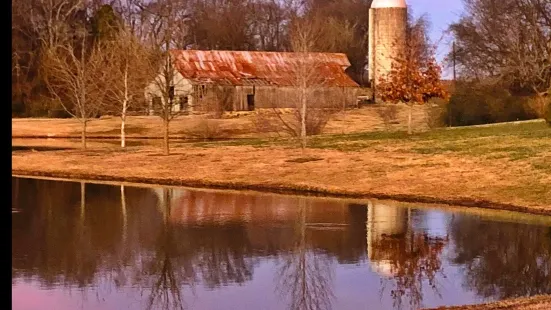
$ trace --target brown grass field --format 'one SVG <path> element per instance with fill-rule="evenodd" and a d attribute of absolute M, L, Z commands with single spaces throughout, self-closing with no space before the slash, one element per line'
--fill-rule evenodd
<path fill-rule="evenodd" d="M 407 136 L 397 124 L 393 131 L 382 131 L 382 122 L 377 123 L 374 113 L 367 108 L 348 112 L 330 123 L 327 132 L 320 136 L 312 137 L 306 150 L 302 151 L 294 140 L 269 138 L 249 132 L 249 138 L 215 142 L 196 142 L 173 140 L 171 156 L 161 156 L 161 140 L 130 140 L 126 150 L 119 149 L 117 139 L 92 140 L 87 151 L 79 151 L 79 139 L 29 139 L 16 136 L 39 136 L 47 133 L 75 135 L 79 124 L 73 120 L 56 120 L 14 119 L 12 123 L 13 131 L 12 174 L 122 181 L 209 187 L 295 192 L 314 192 L 327 195 L 392 199 L 414 202 L 441 203 L 463 206 L 492 208 L 551 215 L 551 129 L 542 121 L 426 131 Z M 94 120 L 90 128 L 91 132 L 106 134 L 107 130 L 117 130 L 117 119 Z M 250 126 L 251 114 L 236 118 L 218 120 L 225 129 Z M 142 131 L 133 135 L 152 136 L 159 125 L 150 117 L 142 117 L 145 121 L 139 125 Z M 176 131 L 185 129 L 179 118 L 173 127 Z M 136 118 L 131 120 L 134 125 L 142 118 Z M 67 148 L 55 150 L 46 147 Z M 22 146 L 31 146 L 34 151 Z"/>
<path fill-rule="evenodd" d="M 24 118 L 22 119 L 12 119 L 12 137 L 16 138 L 75 137 L 80 137 L 81 125 L 76 119 L 34 119 Z M 368 107 L 339 113 L 330 121 L 323 132 L 327 134 L 343 134 L 386 129 L 384 123 L 377 113 L 378 106 Z M 208 119 L 209 123 L 217 127 L 220 132 L 221 137 L 230 138 L 271 137 L 275 133 L 259 133 L 254 124 L 256 114 L 252 112 L 227 113 L 223 119 Z M 126 125 L 126 135 L 131 138 L 162 138 L 162 121 L 160 117 L 154 116 L 129 116 Z M 108 116 L 100 119 L 92 119 L 87 126 L 88 136 L 95 138 L 118 138 L 120 131 L 120 117 Z M 170 123 L 170 135 L 174 138 L 184 138 L 189 137 L 188 132 L 195 129 L 204 121 L 203 117 L 191 115 L 192 116 L 179 116 Z M 425 107 L 417 106 L 414 110 L 414 120 L 415 128 L 422 130 L 426 129 Z M 395 123 L 391 125 L 394 130 L 405 130 L 406 124 L 407 111 L 405 106 L 397 106 L 398 114 Z"/>

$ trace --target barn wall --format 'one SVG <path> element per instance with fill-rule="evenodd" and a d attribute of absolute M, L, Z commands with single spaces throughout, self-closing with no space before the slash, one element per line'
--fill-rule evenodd
<path fill-rule="evenodd" d="M 174 100 L 173 111 L 177 112 L 180 111 L 180 98 L 184 97 L 188 97 L 188 104 L 190 110 L 194 104 L 193 100 L 194 100 L 192 93 L 193 93 L 193 88 L 192 84 L 189 80 L 184 78 L 180 73 L 176 72 L 174 75 Z M 164 100 L 163 92 L 159 86 L 165 86 L 164 75 L 160 74 L 146 87 L 144 95 L 149 105 L 149 114 L 154 114 L 153 103 L 153 98 L 159 97 L 161 101 L 164 105 L 165 98 Z"/>
<path fill-rule="evenodd" d="M 202 85 L 194 85 L 193 90 L 193 96 L 195 99 L 194 111 L 208 112 L 225 111 L 240 111 L 244 110 L 242 105 L 243 101 L 243 89 L 235 86 L 228 86 L 208 85 L 203 87 Z M 245 97 L 245 109 L 246 107 L 246 95 Z"/>
<path fill-rule="evenodd" d="M 299 104 L 300 89 L 294 87 L 252 86 L 224 86 L 210 85 L 206 86 L 198 85 L 194 85 L 190 94 L 190 101 L 194 104 L 189 108 L 195 111 L 209 112 L 234 111 L 248 111 L 247 95 L 254 95 L 254 105 L 255 109 L 276 108 L 296 108 Z M 357 102 L 357 94 L 358 88 L 352 87 L 327 87 L 307 90 L 308 102 L 309 106 L 317 106 L 329 108 L 338 108 L 356 106 Z"/>
<path fill-rule="evenodd" d="M 299 105 L 300 95 L 300 89 L 293 87 L 280 87 L 263 86 L 255 88 L 255 108 L 295 108 Z M 325 88 L 308 89 L 307 96 L 309 99 L 308 104 L 313 106 L 337 108 L 345 106 L 355 106 L 357 101 L 357 88 L 349 87 L 329 87 Z"/>

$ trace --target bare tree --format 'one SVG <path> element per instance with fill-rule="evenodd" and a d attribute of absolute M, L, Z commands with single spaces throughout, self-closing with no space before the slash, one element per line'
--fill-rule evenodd
<path fill-rule="evenodd" d="M 71 42 L 49 48 L 45 53 L 43 65 L 46 77 L 46 83 L 51 95 L 57 100 L 68 113 L 80 121 L 82 126 L 81 133 L 82 148 L 86 150 L 86 136 L 87 124 L 92 117 L 97 116 L 105 93 L 106 86 L 109 82 L 109 78 L 108 70 L 104 70 L 106 63 L 105 51 L 100 46 L 95 46 L 89 51 L 86 50 L 88 36 L 84 30 L 81 34 L 81 41 L 79 44 Z"/>
<path fill-rule="evenodd" d="M 364 13 L 369 10 L 372 1 L 354 0 L 328 1 L 323 0 L 311 0 L 307 2 L 306 15 L 310 18 L 317 18 L 323 21 L 322 41 L 327 42 L 332 42 L 331 46 L 326 46 L 324 51 L 331 52 L 340 52 L 346 54 L 351 63 L 351 67 L 347 70 L 353 79 L 361 85 L 364 85 L 365 67 L 367 63 L 368 46 L 367 42 L 368 34 L 368 14 Z"/>
<path fill-rule="evenodd" d="M 156 72 L 151 60 L 151 53 L 137 38 L 127 31 L 123 29 L 116 37 L 113 41 L 107 44 L 109 65 L 108 70 L 111 78 L 111 82 L 107 90 L 105 103 L 107 110 L 116 113 L 121 119 L 120 137 L 122 149 L 126 146 L 126 133 L 125 128 L 127 116 L 129 108 L 134 107 L 143 102 L 143 91 L 149 81 L 150 82 Z"/>
<path fill-rule="evenodd" d="M 117 14 L 121 19 L 125 26 L 125 30 L 129 33 L 133 35 L 141 41 L 146 42 L 147 30 L 145 26 L 146 22 L 146 16 L 147 16 L 141 6 L 143 2 L 140 0 L 112 0 L 111 2 L 113 7 Z"/>
<path fill-rule="evenodd" d="M 294 91 L 294 98 L 283 98 L 283 100 L 291 100 L 295 107 L 295 122 L 286 120 L 278 111 L 274 111 L 276 116 L 283 125 L 287 132 L 300 139 L 302 148 L 306 148 L 309 133 L 315 134 L 325 126 L 331 115 L 342 107 L 341 102 L 345 98 L 329 98 L 324 96 L 327 86 L 333 86 L 329 84 L 330 77 L 323 70 L 324 63 L 321 59 L 319 54 L 312 51 L 323 50 L 323 46 L 330 46 L 334 41 L 323 41 L 323 21 L 319 19 L 297 18 L 294 22 L 292 30 L 291 44 L 294 54 L 291 65 L 292 71 L 290 78 Z"/>
<path fill-rule="evenodd" d="M 12 1 L 12 98 L 16 104 L 15 110 L 19 108 L 32 115 L 42 114 L 47 108 L 50 102 L 44 98 L 47 91 L 42 74 L 42 61 L 43 50 L 73 40 L 75 36 L 75 29 L 79 29 L 86 21 L 85 8 L 85 0 L 20 0 L 22 1 Z"/>
<path fill-rule="evenodd" d="M 179 75 L 175 62 L 174 53 L 170 53 L 172 49 L 185 47 L 186 43 L 181 41 L 183 33 L 187 31 L 187 22 L 189 19 L 189 9 L 187 6 L 187 1 L 175 0 L 158 0 L 155 2 L 147 2 L 145 0 L 139 6 L 143 10 L 145 18 L 145 26 L 150 29 L 148 39 L 152 46 L 155 62 L 160 69 L 158 74 L 151 84 L 152 89 L 148 90 L 150 97 L 159 95 L 161 101 L 156 104 L 152 104 L 154 112 L 162 118 L 164 131 L 164 155 L 170 155 L 169 136 L 169 129 L 170 123 L 173 119 L 182 114 L 182 110 L 175 106 L 175 94 L 182 82 L 181 75 Z"/>
<path fill-rule="evenodd" d="M 287 34 L 288 30 L 286 24 L 293 13 L 292 6 L 290 6 L 290 1 L 269 0 L 267 1 L 253 1 L 251 8 L 252 19 L 251 24 L 251 32 L 254 38 L 254 44 L 255 48 L 265 51 L 276 51 L 289 50 L 289 43 Z"/>
<path fill-rule="evenodd" d="M 299 139 L 303 150 L 307 145 L 308 136 L 320 133 L 334 114 L 345 109 L 351 98 L 348 86 L 350 85 L 341 80 L 342 75 L 335 78 L 335 70 L 342 70 L 342 63 L 335 66 L 335 62 L 341 62 L 340 56 L 323 54 L 316 51 L 332 50 L 339 35 L 331 36 L 325 35 L 327 21 L 317 17 L 309 18 L 296 18 L 292 26 L 291 45 L 294 53 L 287 56 L 288 64 L 286 65 L 288 72 L 282 73 L 287 77 L 290 86 L 288 92 L 278 92 L 278 98 L 272 98 L 271 110 L 258 113 L 254 123 L 259 130 L 266 131 L 284 132 Z M 282 106 L 291 107 L 292 113 L 288 114 L 281 110 Z M 341 29 L 335 26 L 335 30 Z"/>
<path fill-rule="evenodd" d="M 28 12 L 26 16 L 29 20 L 34 29 L 38 34 L 43 46 L 47 48 L 52 48 L 71 40 L 74 30 L 73 25 L 76 20 L 84 21 L 84 16 L 86 0 L 39 0 L 30 2 L 23 1 L 23 6 Z M 28 6 L 24 6 L 25 2 Z"/>
<path fill-rule="evenodd" d="M 451 25 L 450 29 L 456 40 L 456 46 L 455 55 L 450 55 L 449 59 L 455 59 L 460 74 L 465 78 L 489 81 L 503 86 L 518 95 L 532 95 L 541 96 L 548 92 L 551 87 L 551 44 L 549 40 L 551 36 L 551 2 L 542 0 L 505 0 L 501 1 L 485 0 L 464 0 L 465 8 L 464 14 L 458 22 Z"/>
<path fill-rule="evenodd" d="M 252 0 L 231 0 L 221 1 L 199 0 L 192 0 L 192 17 L 190 27 L 194 47 L 201 49 L 226 50 L 254 50 L 252 31 Z M 225 26 L 220 27 L 221 24 Z"/>
<path fill-rule="evenodd" d="M 299 89 L 298 96 L 298 102 L 300 106 L 300 122 L 301 126 L 300 135 L 302 147 L 305 148 L 307 143 L 306 122 L 306 118 L 308 98 L 308 91 L 311 86 L 311 82 L 316 73 L 315 71 L 316 65 L 308 52 L 312 51 L 314 47 L 317 38 L 320 34 L 313 25 L 308 25 L 307 22 L 297 22 L 294 34 L 291 43 L 293 51 L 299 53 L 296 65 L 296 85 Z"/>
<path fill-rule="evenodd" d="M 168 53 L 165 57 L 164 53 L 157 53 L 158 57 L 163 58 L 161 67 L 161 71 L 154 79 L 152 84 L 156 92 L 159 96 L 160 102 L 152 102 L 152 109 L 156 115 L 160 116 L 163 122 L 164 152 L 165 156 L 170 154 L 169 135 L 169 129 L 171 121 L 186 111 L 180 109 L 180 107 L 175 105 L 176 101 L 175 95 L 177 90 L 177 86 L 182 79 L 180 77 L 174 63 L 174 58 Z M 187 95 L 191 94 L 191 90 L 185 90 L 186 94 Z M 182 96 L 182 91 L 178 93 Z M 152 97 L 150 92 L 150 97 Z"/>

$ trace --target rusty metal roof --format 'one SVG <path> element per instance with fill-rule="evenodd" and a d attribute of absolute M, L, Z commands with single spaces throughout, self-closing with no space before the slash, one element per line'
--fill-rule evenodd
<path fill-rule="evenodd" d="M 306 58 L 302 58 L 300 53 L 284 52 L 231 51 L 172 50 L 171 54 L 175 62 L 176 69 L 185 77 L 193 82 L 191 83 L 244 86 L 264 86 L 268 85 L 275 86 L 293 86 L 297 80 L 297 63 L 302 59 L 307 59 L 314 71 L 310 71 L 309 75 L 315 77 L 315 82 L 324 87 L 356 87 L 360 86 L 345 73 L 345 69 L 349 67 L 350 63 L 346 55 L 341 53 L 308 53 Z"/>

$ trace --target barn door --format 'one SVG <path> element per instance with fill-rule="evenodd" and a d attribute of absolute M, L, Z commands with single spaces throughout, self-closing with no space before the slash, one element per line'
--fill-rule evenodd
<path fill-rule="evenodd" d="M 254 98 L 254 94 L 247 94 L 247 105 L 248 111 L 254 111 L 255 107 Z"/>

